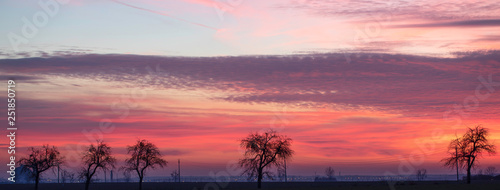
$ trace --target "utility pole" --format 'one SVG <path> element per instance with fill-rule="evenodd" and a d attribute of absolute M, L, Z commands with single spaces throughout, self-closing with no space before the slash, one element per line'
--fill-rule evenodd
<path fill-rule="evenodd" d="M 284 157 L 284 162 L 285 176 L 285 182 L 287 182 L 287 168 L 286 161 L 286 157 Z"/>
<path fill-rule="evenodd" d="M 59 181 L 60 177 L 60 166 L 58 164 L 57 168 L 57 171 L 58 183 L 60 183 L 60 179 Z"/>
<path fill-rule="evenodd" d="M 455 149 L 456 151 L 456 164 L 457 178 L 457 183 L 459 181 L 459 177 L 458 162 L 458 147 L 457 146 L 459 145 L 456 145 Z"/>
<path fill-rule="evenodd" d="M 180 175 L 181 175 L 180 168 L 180 159 L 178 159 L 178 182 L 181 182 Z"/>
<path fill-rule="evenodd" d="M 181 189 L 181 179 L 180 174 L 181 176 L 180 167 L 180 159 L 178 159 L 178 181 L 177 185 L 179 190 Z"/>

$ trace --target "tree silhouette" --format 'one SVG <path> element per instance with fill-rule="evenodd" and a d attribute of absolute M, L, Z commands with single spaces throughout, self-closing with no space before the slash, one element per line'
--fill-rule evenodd
<path fill-rule="evenodd" d="M 486 169 L 485 174 L 487 175 L 494 176 L 496 172 L 496 168 L 492 166 L 490 166 Z"/>
<path fill-rule="evenodd" d="M 146 140 L 142 140 L 138 139 L 135 145 L 127 147 L 128 154 L 131 154 L 131 157 L 125 160 L 126 164 L 125 169 L 129 171 L 135 171 L 139 178 L 139 190 L 142 190 L 142 183 L 145 173 L 145 171 L 149 168 L 153 169 L 157 166 L 163 167 L 167 165 L 167 161 L 161 158 L 162 157 L 160 152 L 156 145 Z"/>
<path fill-rule="evenodd" d="M 282 135 L 279 135 L 276 131 L 271 130 L 262 134 L 256 133 L 251 133 L 245 138 L 241 140 L 241 147 L 245 149 L 244 158 L 239 161 L 240 166 L 245 169 L 243 174 L 248 174 L 249 178 L 257 176 L 258 188 L 261 188 L 262 177 L 266 176 L 272 179 L 272 174 L 269 169 L 273 166 L 279 167 L 280 163 L 291 158 L 293 154 L 293 150 L 290 148 L 292 139 Z"/>
<path fill-rule="evenodd" d="M 471 170 L 477 163 L 477 158 L 481 157 L 484 152 L 491 154 L 495 154 L 495 145 L 489 143 L 487 139 L 488 133 L 488 129 L 481 126 L 482 125 L 478 125 L 472 128 L 468 128 L 465 134 L 460 138 L 453 140 L 450 144 L 448 150 L 450 157 L 443 159 L 444 165 L 450 167 L 455 167 L 457 163 L 463 168 L 467 169 L 467 183 L 470 184 L 471 176 Z"/>
<path fill-rule="evenodd" d="M 114 168 L 114 163 L 115 165 L 116 160 L 111 154 L 111 148 L 106 144 L 101 141 L 97 141 L 96 145 L 92 144 L 87 148 L 83 154 L 82 160 L 84 165 L 81 169 L 80 174 L 80 178 L 85 178 L 85 190 L 88 190 L 90 184 L 94 175 L 98 169 L 107 169 L 111 167 Z"/>
<path fill-rule="evenodd" d="M 48 144 L 39 148 L 29 147 L 28 149 L 30 153 L 27 157 L 19 159 L 19 164 L 24 165 L 23 170 L 32 176 L 29 176 L 35 180 L 35 190 L 37 190 L 41 174 L 46 171 L 63 163 L 64 161 L 64 157 L 60 155 L 60 153 L 55 146 L 50 147 Z"/>
<path fill-rule="evenodd" d="M 421 169 L 417 170 L 416 176 L 418 181 L 423 181 L 427 176 L 427 170 L 425 169 Z"/>
<path fill-rule="evenodd" d="M 334 177 L 335 172 L 333 168 L 331 167 L 327 167 L 325 170 L 325 174 L 329 179 L 333 179 Z"/>
<path fill-rule="evenodd" d="M 63 169 L 61 171 L 61 182 L 64 183 L 68 183 L 66 182 L 73 183 L 75 179 L 75 174 Z"/>

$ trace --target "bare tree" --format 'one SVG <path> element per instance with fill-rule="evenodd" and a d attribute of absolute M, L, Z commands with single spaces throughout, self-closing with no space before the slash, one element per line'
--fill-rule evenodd
<path fill-rule="evenodd" d="M 239 161 L 240 166 L 245 169 L 243 174 L 248 174 L 249 178 L 257 176 L 258 188 L 261 188 L 262 177 L 266 176 L 272 179 L 272 175 L 270 168 L 274 166 L 278 168 L 282 162 L 286 159 L 290 159 L 293 154 L 293 150 L 290 149 L 292 139 L 282 135 L 279 135 L 276 131 L 271 130 L 262 134 L 257 133 L 253 133 L 249 134 L 246 138 L 241 140 L 241 147 L 245 148 L 244 158 Z"/>
<path fill-rule="evenodd" d="M 487 175 L 494 176 L 496 172 L 496 168 L 492 166 L 490 166 L 486 169 L 485 174 Z"/>
<path fill-rule="evenodd" d="M 416 176 L 418 181 L 422 181 L 427 177 L 427 173 L 426 169 L 421 169 L 417 170 Z"/>
<path fill-rule="evenodd" d="M 126 164 L 125 169 L 131 171 L 135 171 L 139 178 L 139 190 L 142 190 L 142 183 L 145 173 L 145 171 L 149 168 L 153 169 L 157 166 L 163 167 L 167 165 L 167 161 L 161 158 L 161 154 L 157 146 L 150 142 L 146 140 L 142 140 L 138 139 L 135 145 L 127 147 L 128 154 L 131 154 L 131 157 L 125 160 Z"/>
<path fill-rule="evenodd" d="M 472 128 L 468 128 L 466 132 L 462 137 L 452 141 L 449 146 L 449 150 L 448 150 L 450 157 L 443 159 L 444 165 L 452 168 L 456 166 L 457 162 L 463 169 L 464 167 L 467 171 L 467 183 L 470 184 L 471 176 L 471 169 L 475 166 L 477 162 L 477 158 L 481 157 L 483 153 L 496 154 L 496 148 L 494 144 L 489 143 L 487 139 L 488 133 L 488 129 L 481 126 L 482 125 L 478 125 Z"/>
<path fill-rule="evenodd" d="M 331 167 L 327 167 L 325 170 L 325 174 L 329 179 L 333 179 L 334 177 L 335 172 L 333 168 Z"/>
<path fill-rule="evenodd" d="M 115 165 L 116 160 L 111 154 L 111 148 L 106 144 L 101 141 L 97 141 L 97 145 L 91 144 L 83 154 L 82 160 L 84 165 L 81 169 L 80 174 L 80 178 L 85 179 L 85 190 L 88 190 L 90 184 L 94 175 L 99 169 L 103 169 L 114 168 L 114 163 Z"/>
<path fill-rule="evenodd" d="M 19 164 L 24 165 L 23 170 L 32 176 L 29 176 L 35 180 L 35 190 L 37 190 L 41 174 L 46 171 L 57 166 L 61 165 L 64 161 L 64 157 L 60 155 L 60 153 L 55 146 L 50 147 L 49 145 L 44 145 L 40 148 L 30 147 L 28 149 L 30 153 L 27 157 L 19 159 Z"/>
<path fill-rule="evenodd" d="M 66 182 L 73 183 L 75 179 L 75 174 L 63 169 L 62 171 L 61 169 L 61 179 L 62 183 L 68 183 Z"/>

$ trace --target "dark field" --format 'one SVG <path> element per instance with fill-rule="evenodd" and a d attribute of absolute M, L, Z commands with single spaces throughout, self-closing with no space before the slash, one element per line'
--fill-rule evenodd
<path fill-rule="evenodd" d="M 263 189 L 282 190 L 356 190 L 418 190 L 416 189 L 428 190 L 500 190 L 500 181 L 473 181 L 472 184 L 466 184 L 448 181 L 425 181 L 423 182 L 398 182 L 391 188 L 387 182 L 299 182 L 288 182 L 290 183 L 275 182 L 263 183 Z M 170 183 L 166 182 L 160 183 L 153 183 L 149 182 L 143 184 L 143 190 L 193 190 L 197 189 L 202 190 L 215 190 L 219 189 L 232 190 L 252 190 L 256 189 L 256 183 L 244 182 L 235 182 L 226 184 L 220 183 L 196 183 L 192 182 L 178 183 Z M 138 189 L 138 183 L 95 183 L 90 185 L 90 190 L 134 190 Z M 72 183 L 74 184 L 40 184 L 39 190 L 84 190 L 84 184 Z M 34 184 L 0 184 L 0 190 L 29 190 L 34 189 Z M 224 189 L 217 185 L 227 185 Z"/>

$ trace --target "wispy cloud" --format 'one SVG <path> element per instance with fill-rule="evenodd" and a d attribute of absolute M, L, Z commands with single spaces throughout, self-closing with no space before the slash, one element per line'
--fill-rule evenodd
<path fill-rule="evenodd" d="M 303 10 L 310 14 L 322 16 L 341 16 L 355 18 L 359 20 L 374 20 L 382 15 L 389 16 L 391 20 L 404 21 L 410 21 L 415 19 L 438 20 L 467 19 L 475 19 L 494 18 L 499 16 L 495 14 L 500 8 L 497 1 L 463 1 L 459 2 L 453 1 L 431 1 L 427 0 L 421 1 L 391 1 L 369 0 L 326 1 L 312 0 L 306 1 L 293 1 L 275 5 L 279 9 L 294 9 Z"/>
<path fill-rule="evenodd" d="M 65 58 L 5 60 L 0 62 L 7 72 L 12 71 L 35 74 L 48 73 L 65 76 L 75 76 L 89 78 L 98 78 L 120 82 L 135 83 L 143 87 L 150 86 L 172 89 L 208 89 L 235 92 L 225 95 L 210 96 L 214 99 L 236 102 L 259 103 L 288 103 L 309 106 L 329 107 L 334 106 L 358 108 L 367 107 L 379 109 L 404 110 L 414 113 L 438 113 L 443 111 L 454 102 L 462 101 L 464 97 L 473 92 L 475 86 L 479 83 L 477 76 L 500 73 L 497 66 L 499 54 L 496 52 L 487 54 L 471 54 L 457 58 L 437 58 L 406 55 L 372 54 L 358 54 L 359 58 L 353 57 L 352 63 L 346 63 L 344 54 L 332 54 L 303 56 L 236 57 L 198 58 L 141 56 L 121 55 L 93 55 Z M 150 80 L 147 69 L 139 67 L 140 63 L 154 68 L 155 64 L 164 72 L 159 72 L 154 81 Z M 53 69 L 45 71 L 36 69 L 51 65 Z M 14 62 L 22 62 L 22 67 L 17 66 Z M 68 63 L 70 63 L 73 69 L 67 70 Z M 474 62 L 469 61 L 473 56 Z"/>
<path fill-rule="evenodd" d="M 140 10 L 148 12 L 155 14 L 164 16 L 169 17 L 176 20 L 194 25 L 199 26 L 204 28 L 213 30 L 217 31 L 218 29 L 207 25 L 195 22 L 190 21 L 185 19 L 174 16 L 163 12 L 152 10 L 136 6 L 125 3 L 121 1 L 116 0 L 112 0 L 113 2 L 129 7 Z"/>
<path fill-rule="evenodd" d="M 445 22 L 431 23 L 417 24 L 413 24 L 397 25 L 391 27 L 400 28 L 409 28 L 430 27 L 499 27 L 500 25 L 500 20 L 498 19 L 491 19 L 489 20 L 467 20 L 461 21 Z"/>

